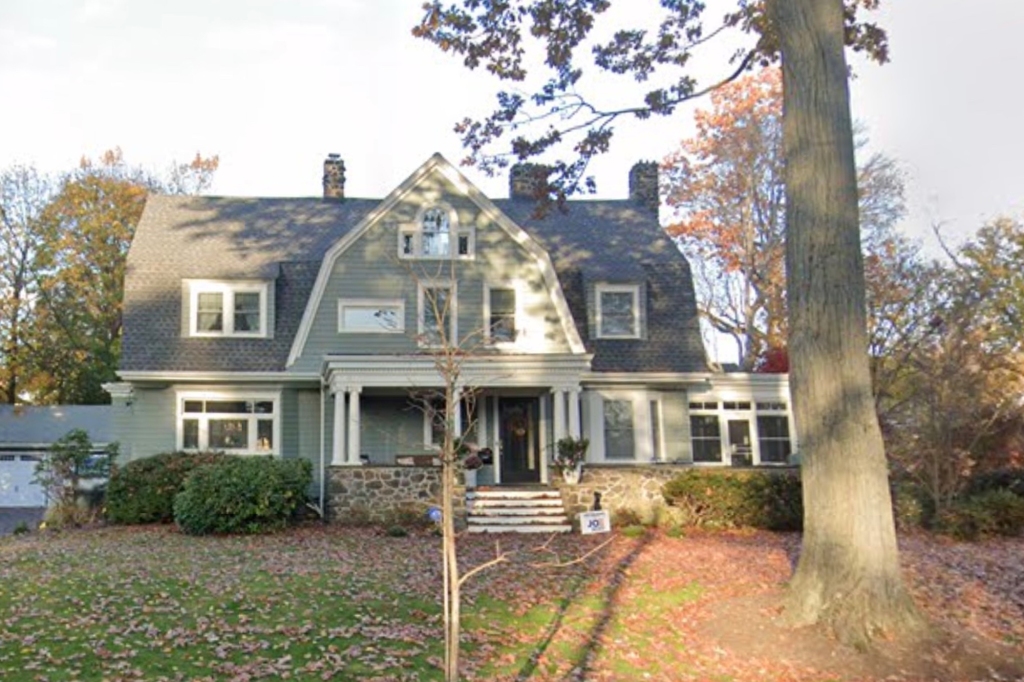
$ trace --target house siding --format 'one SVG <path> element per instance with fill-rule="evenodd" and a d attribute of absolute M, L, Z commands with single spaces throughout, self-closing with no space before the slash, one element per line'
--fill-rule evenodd
<path fill-rule="evenodd" d="M 457 328 L 460 338 L 475 347 L 481 344 L 480 333 L 485 326 L 483 301 L 486 284 L 499 285 L 515 284 L 524 332 L 515 350 L 522 352 L 568 352 L 568 340 L 540 268 L 533 256 L 446 180 L 435 175 L 427 178 L 341 254 L 335 263 L 313 319 L 303 352 L 290 369 L 294 371 L 317 371 L 325 354 L 405 354 L 418 352 L 418 283 L 448 283 L 454 274 L 456 281 Z M 468 260 L 398 260 L 399 228 L 414 223 L 422 206 L 440 201 L 452 207 L 462 228 L 473 226 L 475 233 L 475 258 Z M 338 300 L 353 298 L 401 299 L 405 305 L 404 333 L 338 333 Z"/>
<path fill-rule="evenodd" d="M 176 411 L 174 390 L 167 388 L 150 388 L 135 386 L 131 407 L 131 416 L 118 426 L 125 430 L 117 432 L 121 443 L 121 463 L 161 453 L 174 451 L 176 447 L 176 430 L 175 419 Z"/>

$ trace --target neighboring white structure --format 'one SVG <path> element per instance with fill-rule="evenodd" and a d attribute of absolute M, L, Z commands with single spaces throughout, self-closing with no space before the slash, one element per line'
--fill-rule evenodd
<path fill-rule="evenodd" d="M 112 441 L 111 406 L 48 406 L 0 405 L 0 507 L 42 507 L 47 505 L 45 491 L 35 480 L 36 465 L 47 454 L 53 443 L 74 429 L 83 429 L 97 449 L 103 449 Z"/>

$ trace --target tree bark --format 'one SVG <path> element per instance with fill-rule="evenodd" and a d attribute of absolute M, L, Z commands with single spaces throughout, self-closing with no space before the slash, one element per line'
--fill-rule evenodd
<path fill-rule="evenodd" d="M 883 444 L 872 397 L 867 350 L 865 287 L 859 235 L 857 181 L 843 36 L 843 5 L 841 0 L 770 0 L 769 12 L 782 48 L 787 209 L 786 218 L 791 396 L 802 465 L 805 514 L 803 545 L 799 563 L 791 583 L 787 614 L 795 624 L 823 623 L 831 627 L 841 641 L 862 647 L 881 634 L 902 636 L 922 632 L 923 620 L 902 583 Z"/>

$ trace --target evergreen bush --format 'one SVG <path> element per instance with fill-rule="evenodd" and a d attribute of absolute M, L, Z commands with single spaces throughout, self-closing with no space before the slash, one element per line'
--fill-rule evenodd
<path fill-rule="evenodd" d="M 264 457 L 227 456 L 218 461 L 195 469 L 186 480 L 183 489 L 174 500 L 174 520 L 187 535 L 202 535 L 214 533 L 243 533 L 252 534 L 269 532 L 282 529 L 305 503 L 308 488 L 312 480 L 312 464 L 307 460 Z"/>
<path fill-rule="evenodd" d="M 707 469 L 693 469 L 684 472 L 667 482 L 663 488 L 663 494 L 668 504 L 683 510 L 683 522 L 689 525 L 716 528 L 752 527 L 773 530 L 801 530 L 803 516 L 801 482 L 798 474 L 790 471 Z"/>
<path fill-rule="evenodd" d="M 167 452 L 131 461 L 113 471 L 107 488 L 106 517 L 110 522 L 121 524 L 169 523 L 174 520 L 174 498 L 182 489 L 185 479 L 196 467 L 223 459 L 225 455 L 215 452 Z"/>

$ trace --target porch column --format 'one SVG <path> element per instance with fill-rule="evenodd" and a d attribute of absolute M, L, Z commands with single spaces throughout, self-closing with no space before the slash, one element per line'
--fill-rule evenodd
<path fill-rule="evenodd" d="M 360 399 L 361 387 L 355 386 L 350 386 L 346 388 L 349 395 L 348 434 L 348 450 L 346 464 L 353 465 L 360 465 Z"/>
<path fill-rule="evenodd" d="M 566 389 L 555 389 L 552 391 L 553 399 L 554 437 L 555 443 L 567 435 L 566 428 Z"/>
<path fill-rule="evenodd" d="M 333 391 L 334 400 L 333 438 L 331 466 L 340 466 L 345 464 L 345 390 L 338 388 Z"/>
<path fill-rule="evenodd" d="M 569 405 L 569 435 L 578 440 L 581 436 L 581 425 L 580 398 L 581 390 L 578 388 L 573 388 L 568 391 Z"/>

